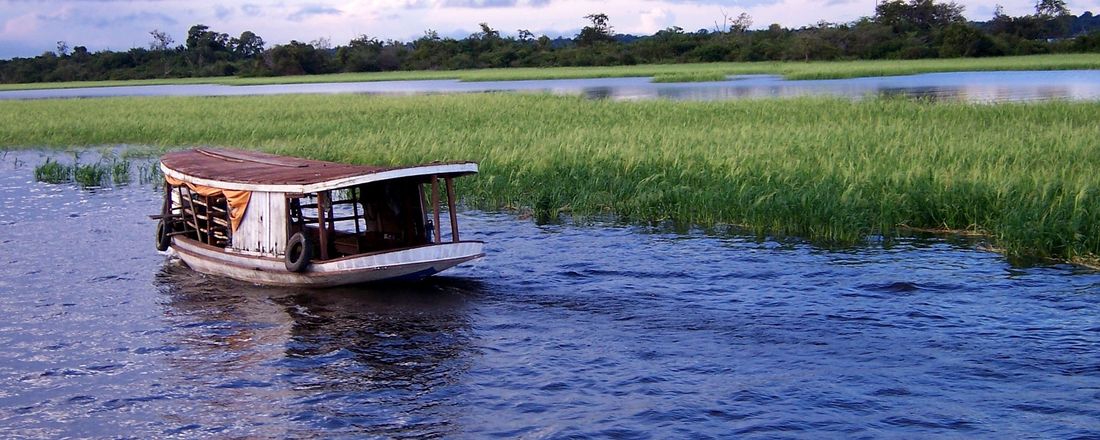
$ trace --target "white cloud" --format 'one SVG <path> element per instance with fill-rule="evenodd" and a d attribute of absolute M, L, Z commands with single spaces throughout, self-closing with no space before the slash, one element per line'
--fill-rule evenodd
<path fill-rule="evenodd" d="M 360 34 L 385 39 L 412 40 L 431 28 L 445 35 L 465 36 L 477 30 L 483 21 L 507 35 L 515 35 L 518 28 L 555 36 L 572 36 L 588 23 L 583 16 L 594 13 L 607 13 L 616 32 L 649 34 L 675 24 L 688 31 L 713 28 L 723 15 L 735 16 L 744 11 L 751 15 L 757 29 L 776 23 L 789 27 L 798 27 L 822 21 L 845 22 L 873 14 L 875 0 L 365 0 L 349 1 L 321 0 L 283 0 L 272 3 L 251 1 L 227 9 L 224 2 L 211 0 L 145 1 L 81 1 L 42 0 L 5 2 L 0 10 L 0 57 L 33 56 L 55 48 L 57 40 L 66 40 L 71 46 L 84 45 L 93 51 L 109 48 L 117 50 L 146 46 L 153 28 L 170 33 L 178 43 L 184 40 L 188 27 L 202 23 L 216 31 L 236 35 L 248 29 L 261 36 L 269 45 L 286 43 L 291 40 L 308 41 L 320 36 L 331 37 L 333 44 L 343 44 Z M 1005 12 L 1015 16 L 1033 13 L 1033 3 L 998 0 L 955 0 L 965 6 L 968 19 L 988 20 L 997 2 L 1005 5 Z M 1089 10 L 1100 14 L 1100 0 L 1070 0 L 1066 3 L 1074 14 Z"/>
<path fill-rule="evenodd" d="M 0 28 L 0 41 L 10 39 L 15 40 L 21 36 L 34 34 L 38 29 L 38 21 L 34 14 L 28 13 L 5 20 L 2 28 Z"/>
<path fill-rule="evenodd" d="M 655 8 L 642 12 L 640 18 L 640 24 L 638 31 L 644 34 L 653 34 L 660 30 L 676 25 L 675 20 L 675 15 L 666 9 L 662 8 Z"/>

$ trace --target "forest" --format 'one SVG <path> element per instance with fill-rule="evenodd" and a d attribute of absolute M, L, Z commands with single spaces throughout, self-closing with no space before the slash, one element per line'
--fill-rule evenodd
<path fill-rule="evenodd" d="M 1015 17 L 1006 15 L 999 6 L 988 22 L 966 21 L 961 4 L 928 0 L 890 0 L 877 3 L 872 15 L 847 23 L 820 23 L 791 30 L 776 24 L 754 29 L 751 15 L 723 16 L 712 29 L 687 30 L 674 26 L 647 36 L 617 34 L 607 13 L 594 13 L 583 17 L 585 25 L 573 38 L 538 36 L 523 28 L 510 35 L 481 22 L 480 30 L 462 39 L 440 37 L 437 31 L 429 30 L 414 41 L 383 40 L 364 35 L 336 47 L 327 38 L 306 42 L 295 41 L 269 47 L 260 35 L 244 30 L 236 38 L 201 24 L 190 26 L 185 41 L 178 43 L 164 31 L 152 29 L 148 47 L 117 51 L 90 52 L 86 47 L 58 40 L 56 50 L 31 58 L 0 59 L 0 83 L 11 83 L 231 76 L 278 76 L 329 73 L 523 67 L 594 66 L 732 61 L 794 61 L 979 57 L 1052 53 L 1100 52 L 1100 18 L 1087 11 L 1073 16 L 1062 0 L 1038 0 L 1033 14 Z"/>

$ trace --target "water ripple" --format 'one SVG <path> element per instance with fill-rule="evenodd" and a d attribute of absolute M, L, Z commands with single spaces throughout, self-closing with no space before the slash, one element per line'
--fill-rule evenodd
<path fill-rule="evenodd" d="M 154 226 L 143 217 L 158 208 L 151 189 L 136 186 L 92 193 L 33 183 L 25 171 L 0 174 L 0 221 L 19 225 L 0 228 L 0 315 L 0 437 L 276 438 L 331 437 L 485 438 L 641 438 L 1000 437 L 1092 438 L 1100 436 L 1100 323 L 1100 274 L 1067 266 L 1013 267 L 999 256 L 932 239 L 901 239 L 886 248 L 823 250 L 792 241 L 781 243 L 699 233 L 682 234 L 613 225 L 538 225 L 503 214 L 465 212 L 460 215 L 473 238 L 487 240 L 487 258 L 418 284 L 352 287 L 322 291 L 266 288 L 200 275 L 155 252 L 148 240 Z M 61 221 L 73 235 L 51 234 Z M 39 153 L 15 153 L 32 164 Z"/>

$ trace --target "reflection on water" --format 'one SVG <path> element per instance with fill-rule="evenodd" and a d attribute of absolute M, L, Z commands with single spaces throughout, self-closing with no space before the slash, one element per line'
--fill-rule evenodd
<path fill-rule="evenodd" d="M 538 225 L 503 214 L 460 212 L 472 238 L 487 242 L 487 258 L 420 283 L 362 286 L 328 290 L 269 288 L 198 274 L 154 251 L 153 223 L 144 216 L 159 209 L 159 192 L 139 184 L 91 191 L 35 182 L 31 171 L 45 156 L 35 152 L 15 152 L 0 164 L 0 351 L 0 438 L 211 438 L 398 437 L 424 438 L 545 437 L 685 438 L 876 437 L 1094 438 L 1100 435 L 1100 357 L 1100 273 L 1067 266 L 1012 267 L 1000 256 L 938 239 L 901 238 L 886 246 L 825 250 L 803 244 L 615 226 Z"/>
<path fill-rule="evenodd" d="M 250 426 L 233 426 L 241 410 L 262 406 L 296 422 L 294 430 L 277 423 L 258 432 L 265 436 L 307 436 L 318 430 L 355 430 L 366 425 L 372 435 L 449 436 L 456 432 L 457 410 L 443 403 L 455 393 L 454 387 L 477 354 L 469 348 L 470 324 L 464 303 L 478 294 L 479 282 L 439 277 L 418 284 L 348 287 L 323 291 L 263 288 L 226 279 L 210 279 L 175 262 L 165 265 L 154 283 L 167 297 L 166 318 L 175 324 L 173 335 L 191 356 L 170 358 L 171 371 L 179 382 L 193 384 L 195 393 L 207 393 L 206 410 L 171 415 L 176 424 L 202 426 L 227 425 L 239 434 L 257 434 Z M 357 415 L 345 418 L 348 408 L 356 408 Z"/>
<path fill-rule="evenodd" d="M 857 99 L 879 95 L 914 97 L 925 99 L 976 102 L 1032 101 L 1043 100 L 1100 100 L 1100 70 L 1070 70 L 1066 71 L 1013 71 L 936 73 L 902 76 L 823 80 L 789 81 L 773 75 L 749 75 L 735 76 L 725 81 L 694 83 L 652 83 L 649 78 L 599 78 L 587 79 L 463 82 L 452 80 L 396 81 L 245 86 L 197 85 L 137 86 L 122 87 L 11 91 L 0 92 L 0 100 L 121 96 L 229 96 L 315 93 L 328 94 L 350 93 L 407 95 L 411 94 L 490 92 L 497 91 L 544 92 L 566 95 L 579 95 L 594 99 L 633 100 L 645 99 L 706 100 L 789 97 L 811 95 L 839 96 Z"/>

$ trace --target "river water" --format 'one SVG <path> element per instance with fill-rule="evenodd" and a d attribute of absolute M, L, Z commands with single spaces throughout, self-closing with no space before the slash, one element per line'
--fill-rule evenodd
<path fill-rule="evenodd" d="M 757 241 L 733 235 L 681 234 L 614 225 L 539 225 L 504 213 L 461 212 L 464 235 L 487 242 L 487 257 L 421 283 L 312 290 L 261 287 L 199 275 L 154 250 L 154 223 L 145 217 L 159 209 L 158 191 L 141 183 L 94 190 L 33 182 L 32 170 L 48 153 L 7 152 L 0 163 L 0 389 L 0 437 L 265 438 L 348 437 L 482 438 L 486 437 L 749 438 L 895 437 L 1094 438 L 1100 435 L 1100 274 L 1066 265 L 1014 267 L 998 255 L 940 239 L 904 238 L 890 244 L 829 251 L 798 242 Z"/>
<path fill-rule="evenodd" d="M 553 80 L 466 82 L 453 80 L 395 81 L 241 86 L 212 85 L 208 84 L 109 87 L 11 91 L 0 91 L 0 99 L 31 99 L 133 96 L 231 96 L 287 94 L 376 94 L 399 95 L 438 93 L 463 93 L 515 91 L 578 95 L 594 99 L 635 100 L 641 99 L 710 100 L 807 96 L 839 96 L 857 99 L 876 96 L 900 96 L 926 99 L 988 103 L 993 102 L 1061 100 L 1100 100 L 1100 70 L 1068 70 L 1064 71 L 1008 71 L 932 73 L 915 75 L 824 80 L 793 81 L 772 75 L 752 75 L 734 76 L 725 81 L 694 83 L 654 83 L 648 78 L 608 78 Z"/>

